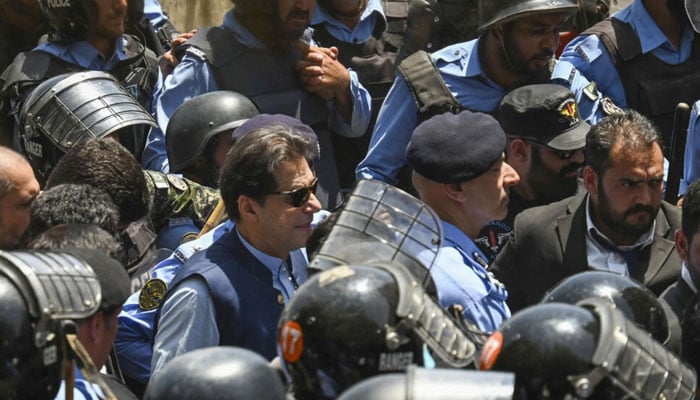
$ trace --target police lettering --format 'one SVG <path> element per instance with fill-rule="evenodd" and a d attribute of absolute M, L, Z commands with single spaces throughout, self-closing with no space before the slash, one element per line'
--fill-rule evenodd
<path fill-rule="evenodd" d="M 401 353 L 381 353 L 379 363 L 379 371 L 397 371 L 406 370 L 413 362 L 413 352 L 403 352 Z"/>
<path fill-rule="evenodd" d="M 70 0 L 47 0 L 47 6 L 50 8 L 60 8 L 69 7 L 72 5 L 71 4 Z"/>

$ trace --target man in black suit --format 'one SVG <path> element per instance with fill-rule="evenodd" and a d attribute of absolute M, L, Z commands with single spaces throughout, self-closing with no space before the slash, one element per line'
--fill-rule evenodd
<path fill-rule="evenodd" d="M 681 216 L 678 208 L 662 201 L 664 178 L 661 139 L 657 128 L 647 119 L 635 111 L 628 111 L 605 118 L 592 128 L 586 139 L 586 164 L 583 171 L 583 182 L 587 193 L 568 198 L 552 204 L 523 211 L 516 218 L 509 241 L 494 263 L 492 270 L 495 276 L 505 284 L 509 292 L 508 304 L 513 312 L 540 301 L 545 291 L 564 278 L 587 269 L 606 270 L 629 276 L 643 283 L 657 295 L 674 282 L 680 271 L 681 261 L 677 253 L 673 251 L 675 230 L 679 228 Z"/>
<path fill-rule="evenodd" d="M 698 283 L 700 283 L 700 181 L 696 180 L 686 190 L 682 207 L 682 218 L 681 229 L 675 231 L 675 244 L 678 254 L 683 262 L 681 272 L 678 276 L 677 282 L 664 291 L 660 297 L 667 302 L 680 319 L 683 319 L 685 309 L 690 302 L 692 297 L 697 291 Z"/>

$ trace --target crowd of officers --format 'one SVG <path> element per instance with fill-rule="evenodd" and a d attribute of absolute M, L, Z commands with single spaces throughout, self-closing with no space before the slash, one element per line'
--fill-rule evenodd
<path fill-rule="evenodd" d="M 611 17 L 609 0 L 235 0 L 220 25 L 180 33 L 155 0 L 0 0 L 0 283 L 0 398 L 5 399 L 570 399 L 694 399 L 698 384 L 695 368 L 700 367 L 700 193 L 698 161 L 700 122 L 700 0 L 635 0 Z"/>

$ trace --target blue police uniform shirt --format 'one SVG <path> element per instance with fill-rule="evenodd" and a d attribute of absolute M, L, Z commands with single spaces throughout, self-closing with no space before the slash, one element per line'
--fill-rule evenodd
<path fill-rule="evenodd" d="M 145 149 L 142 156 L 142 164 L 144 168 L 161 171 L 165 173 L 169 172 L 169 166 L 165 144 L 164 133 L 167 129 L 168 120 L 177 107 L 187 100 L 200 94 L 218 90 L 217 84 L 209 64 L 198 49 L 192 48 L 187 50 L 181 61 L 171 74 L 164 78 L 160 71 L 154 92 L 153 110 L 160 129 L 154 128 L 150 131 Z M 367 128 L 369 122 L 371 110 L 371 99 L 369 93 L 360 83 L 357 74 L 350 69 L 350 89 L 354 102 L 350 125 L 336 111 L 332 111 L 329 123 L 333 131 L 343 136 L 354 137 L 361 136 Z M 263 44 L 234 17 L 233 12 L 229 10 L 224 17 L 223 28 L 230 30 L 243 45 L 253 48 L 264 48 Z M 328 107 L 333 107 L 331 101 Z"/>
<path fill-rule="evenodd" d="M 683 176 L 680 183 L 679 190 L 679 195 L 683 195 L 690 184 L 700 176 L 700 100 L 694 102 L 690 118 L 685 147 L 684 154 L 684 163 Z"/>
<path fill-rule="evenodd" d="M 339 40 L 349 43 L 360 43 L 366 41 L 374 32 L 376 24 L 377 18 L 384 20 L 384 12 L 380 0 L 369 0 L 367 6 L 363 12 L 358 23 L 352 29 L 336 19 L 320 6 L 316 6 L 312 20 L 311 25 L 325 24 L 326 28 L 331 35 Z"/>
<path fill-rule="evenodd" d="M 182 218 L 174 218 L 168 219 L 167 224 L 157 232 L 156 244 L 156 248 L 161 249 L 166 249 L 173 251 L 177 248 L 188 235 L 197 235 L 201 229 L 196 226 L 191 218 L 184 217 Z"/>
<path fill-rule="evenodd" d="M 458 303 L 464 308 L 464 318 L 473 323 L 482 331 L 490 333 L 498 329 L 502 322 L 512 315 L 506 303 L 507 292 L 503 286 L 492 278 L 482 264 L 476 258 L 487 259 L 470 238 L 455 226 L 443 220 L 444 243 L 430 272 L 436 286 L 441 307 L 447 308 Z"/>
<path fill-rule="evenodd" d="M 150 377 L 151 366 L 154 318 L 157 310 L 143 310 L 139 304 L 140 291 L 136 291 L 127 299 L 118 317 L 118 330 L 114 345 L 119 358 L 120 365 L 123 372 L 130 377 L 146 383 Z M 170 283 L 184 262 L 196 252 L 209 247 L 216 240 L 233 229 L 235 224 L 229 220 L 219 225 L 199 238 L 181 245 L 177 249 L 174 253 L 153 267 L 151 277 L 163 280 L 166 285 Z"/>
<path fill-rule="evenodd" d="M 74 381 L 73 400 L 99 400 L 107 398 L 97 384 L 92 384 L 92 383 L 86 380 L 78 368 L 74 366 Z M 62 381 L 58 392 L 54 400 L 66 400 L 66 394 L 65 381 Z"/>
<path fill-rule="evenodd" d="M 376 179 L 391 184 L 397 184 L 397 174 L 406 163 L 405 154 L 406 147 L 417 124 L 418 109 L 413 96 L 402 75 L 398 75 L 384 101 L 378 117 L 365 159 L 360 162 L 356 170 L 357 179 Z M 449 90 L 464 107 L 473 111 L 490 112 L 496 109 L 506 92 L 502 87 L 487 77 L 481 65 L 478 52 L 479 39 L 474 40 L 445 47 L 431 55 Z"/>
<path fill-rule="evenodd" d="M 552 81 L 568 87 L 575 93 L 581 116 L 588 122 L 593 125 L 606 115 L 600 104 L 601 95 L 608 97 L 620 108 L 628 108 L 623 85 L 610 54 L 600 38 L 595 35 L 582 35 L 573 39 L 564 49 L 552 73 Z M 682 35 L 680 48 L 676 49 L 669 41 L 645 8 L 642 0 L 635 0 L 629 6 L 615 14 L 613 18 L 629 24 L 640 38 L 642 54 L 650 53 L 665 63 L 675 65 L 686 61 L 691 57 L 694 34 L 690 25 L 686 24 Z M 595 81 L 598 91 L 597 96 L 588 96 L 583 90 Z"/>

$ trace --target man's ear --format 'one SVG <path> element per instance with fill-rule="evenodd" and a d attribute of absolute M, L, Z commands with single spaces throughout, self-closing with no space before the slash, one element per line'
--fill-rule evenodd
<path fill-rule="evenodd" d="M 597 196 L 598 194 L 598 187 L 599 183 L 598 181 L 600 178 L 590 165 L 586 165 L 583 170 L 583 182 L 584 186 L 589 194 Z"/>
<path fill-rule="evenodd" d="M 245 195 L 240 195 L 237 200 L 237 205 L 239 213 L 242 219 L 246 220 L 256 221 L 258 217 L 257 212 L 259 205 L 252 197 Z"/>
<path fill-rule="evenodd" d="M 441 184 L 440 187 L 446 194 L 449 198 L 455 201 L 460 202 L 464 202 L 465 200 L 466 194 L 462 187 L 463 183 L 457 184 Z"/>
<path fill-rule="evenodd" d="M 508 145 L 508 163 L 513 164 L 511 163 L 525 164 L 528 162 L 532 149 L 532 148 L 526 141 L 522 139 L 517 138 L 511 140 Z"/>
<path fill-rule="evenodd" d="M 682 260 L 687 262 L 688 258 L 688 244 L 689 246 L 688 240 L 686 236 L 681 229 L 677 229 L 674 234 L 674 239 L 676 251 L 678 252 L 679 256 Z"/>

